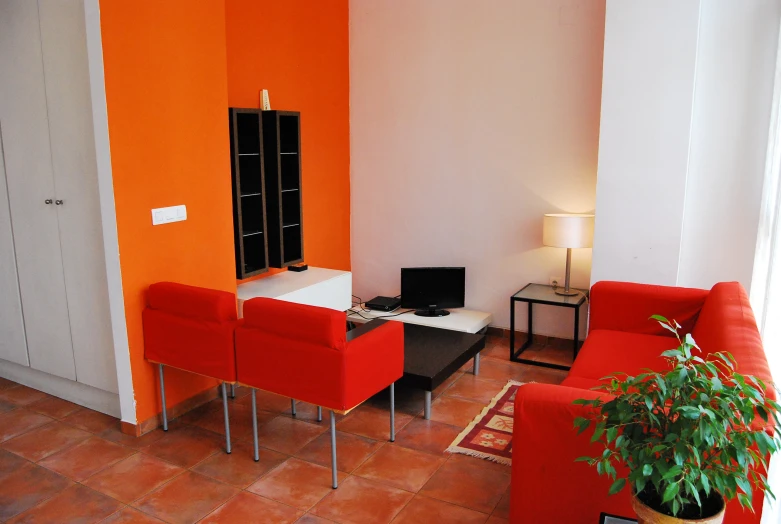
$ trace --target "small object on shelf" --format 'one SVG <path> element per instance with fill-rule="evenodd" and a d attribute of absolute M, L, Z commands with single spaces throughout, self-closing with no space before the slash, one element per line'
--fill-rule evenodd
<path fill-rule="evenodd" d="M 267 111 L 271 110 L 268 91 L 269 90 L 263 89 L 260 94 L 260 106 L 261 110 L 266 111 Z"/>
<path fill-rule="evenodd" d="M 305 264 L 300 264 L 298 265 L 291 265 L 286 268 L 290 271 L 297 272 L 302 272 L 307 270 L 309 265 Z"/>

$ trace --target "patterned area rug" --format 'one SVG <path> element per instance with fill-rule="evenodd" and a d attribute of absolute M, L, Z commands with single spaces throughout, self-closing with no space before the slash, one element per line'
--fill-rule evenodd
<path fill-rule="evenodd" d="M 448 452 L 468 455 L 489 460 L 507 465 L 511 465 L 514 403 L 517 388 L 524 383 L 513 381 L 508 381 L 507 385 L 495 396 L 487 407 L 461 432 L 447 449 Z"/>

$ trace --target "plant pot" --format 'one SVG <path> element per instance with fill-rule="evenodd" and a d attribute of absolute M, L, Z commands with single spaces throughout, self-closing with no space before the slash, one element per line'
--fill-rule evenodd
<path fill-rule="evenodd" d="M 722 503 L 722 510 L 717 514 L 710 517 L 699 519 L 683 519 L 666 515 L 656 511 L 648 506 L 638 499 L 634 493 L 631 495 L 631 504 L 638 517 L 638 524 L 722 524 L 724 517 L 726 505 Z"/>

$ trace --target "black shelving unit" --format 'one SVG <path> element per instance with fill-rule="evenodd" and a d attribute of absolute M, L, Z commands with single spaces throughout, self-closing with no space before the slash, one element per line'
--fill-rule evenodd
<path fill-rule="evenodd" d="M 264 180 L 264 158 L 261 111 L 256 109 L 229 108 L 233 206 L 234 236 L 236 271 L 237 279 L 243 279 L 268 271 L 269 266 L 266 215 L 266 196 Z"/>
<path fill-rule="evenodd" d="M 271 267 L 281 268 L 302 262 L 304 258 L 303 245 L 303 229 L 301 171 L 300 113 L 291 111 L 262 111 L 262 134 L 264 169 L 268 260 Z"/>

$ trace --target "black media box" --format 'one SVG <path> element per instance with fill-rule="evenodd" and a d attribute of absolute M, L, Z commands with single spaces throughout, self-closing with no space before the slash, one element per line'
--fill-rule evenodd
<path fill-rule="evenodd" d="M 368 309 L 378 311 L 388 312 L 392 311 L 396 309 L 400 306 L 401 302 L 399 298 L 379 296 L 365 303 L 365 305 Z"/>

